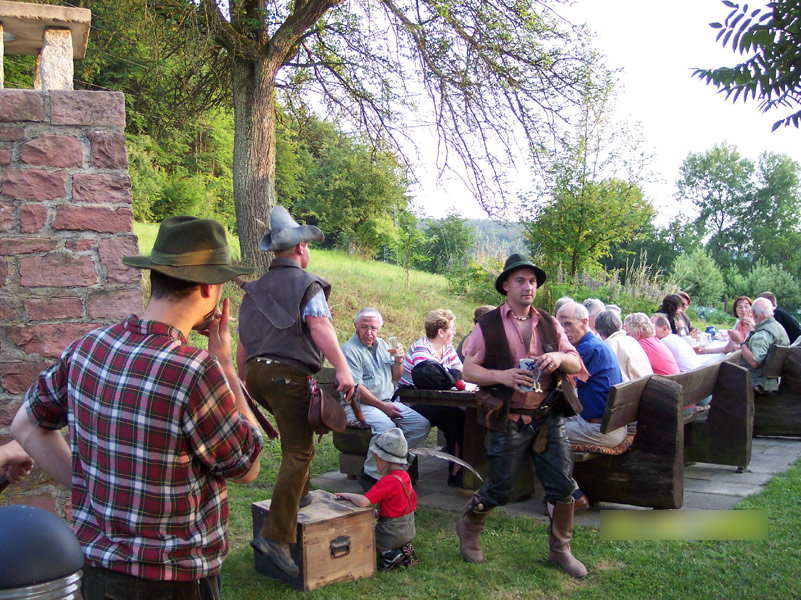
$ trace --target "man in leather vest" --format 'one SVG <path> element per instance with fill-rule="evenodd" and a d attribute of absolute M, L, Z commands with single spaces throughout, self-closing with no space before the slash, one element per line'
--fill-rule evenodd
<path fill-rule="evenodd" d="M 327 302 L 331 287 L 327 282 L 305 271 L 310 261 L 309 241 L 323 241 L 324 235 L 317 227 L 297 224 L 284 207 L 276 206 L 271 213 L 271 227 L 260 243 L 261 250 L 275 252 L 269 271 L 258 280 L 244 285 L 245 293 L 241 306 L 237 362 L 252 396 L 274 415 L 281 438 L 282 459 L 275 485 L 269 515 L 251 544 L 279 568 L 291 576 L 296 576 L 300 570 L 290 554 L 289 545 L 296 542 L 298 508 L 309 502 L 310 465 L 314 454 L 313 432 L 307 418 L 310 396 L 308 377 L 320 370 L 325 356 L 335 368 L 339 391 L 349 399 L 353 392 L 354 383 L 336 336 Z"/>
<path fill-rule="evenodd" d="M 487 415 L 488 435 L 487 443 L 488 473 L 486 481 L 467 503 L 457 529 L 462 555 L 467 562 L 483 562 L 483 557 L 478 540 L 490 510 L 508 502 L 515 481 L 527 456 L 531 455 L 538 476 L 544 487 L 550 521 L 550 546 L 549 561 L 560 566 L 573 577 L 583 577 L 588 573 L 583 564 L 572 556 L 569 544 L 573 526 L 573 505 L 572 452 L 564 431 L 562 402 L 553 404 L 551 394 L 565 374 L 586 373 L 576 350 L 572 347 L 559 323 L 545 312 L 532 307 L 536 292 L 546 279 L 546 274 L 523 255 L 512 254 L 495 283 L 497 291 L 508 298 L 506 302 L 481 318 L 465 344 L 464 379 L 480 386 L 500 408 Z M 518 367 L 520 358 L 533 357 L 536 367 L 533 372 Z M 570 403 L 574 411 L 581 408 L 575 401 Z"/>

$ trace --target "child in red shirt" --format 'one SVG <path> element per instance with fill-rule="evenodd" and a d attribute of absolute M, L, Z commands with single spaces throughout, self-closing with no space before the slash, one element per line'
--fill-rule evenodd
<path fill-rule="evenodd" d="M 417 561 L 412 542 L 416 534 L 414 516 L 417 504 L 417 498 L 408 474 L 404 469 L 407 462 L 408 446 L 400 428 L 393 428 L 372 438 L 369 448 L 375 459 L 377 467 L 382 477 L 365 495 L 349 493 L 338 493 L 338 498 L 350 501 L 361 508 L 377 504 L 376 545 L 381 557 L 381 568 L 387 570 L 399 565 L 406 566 L 415 566 Z"/>

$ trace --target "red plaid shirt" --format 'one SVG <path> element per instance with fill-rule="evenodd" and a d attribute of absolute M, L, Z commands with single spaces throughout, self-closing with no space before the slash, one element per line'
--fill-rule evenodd
<path fill-rule="evenodd" d="M 225 478 L 243 476 L 258 458 L 262 446 L 260 432 L 236 411 L 233 395 L 217 360 L 206 351 L 188 346 L 180 330 L 159 322 L 143 321 L 132 315 L 122 323 L 93 331 L 70 345 L 57 363 L 43 372 L 25 395 L 26 411 L 38 425 L 51 430 L 69 426 L 72 461 L 72 496 L 74 527 L 88 563 L 151 580 L 197 580 L 217 573 L 228 550 L 226 535 L 228 512 Z"/>

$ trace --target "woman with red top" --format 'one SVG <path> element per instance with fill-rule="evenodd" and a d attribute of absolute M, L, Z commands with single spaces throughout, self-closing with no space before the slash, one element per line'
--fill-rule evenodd
<path fill-rule="evenodd" d="M 648 357 L 650 363 L 654 373 L 661 375 L 671 375 L 681 372 L 672 353 L 656 336 L 655 328 L 649 317 L 643 313 L 632 313 L 625 318 L 623 325 L 628 335 L 637 339 Z"/>
<path fill-rule="evenodd" d="M 375 459 L 377 467 L 382 477 L 365 495 L 340 492 L 337 497 L 351 502 L 359 507 L 378 506 L 377 514 L 378 518 L 375 531 L 377 549 L 381 556 L 381 568 L 385 570 L 400 566 L 416 566 L 417 560 L 412 543 L 416 534 L 414 512 L 417 506 L 417 498 L 408 474 L 404 469 L 407 462 L 408 446 L 400 428 L 393 428 L 373 437 L 370 443 L 369 450 Z"/>

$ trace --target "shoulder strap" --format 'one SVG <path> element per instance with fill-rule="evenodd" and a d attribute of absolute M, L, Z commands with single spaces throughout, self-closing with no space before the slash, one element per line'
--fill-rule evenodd
<path fill-rule="evenodd" d="M 405 493 L 407 498 L 407 509 L 411 510 L 412 508 L 411 493 L 406 487 L 401 477 L 394 473 L 389 474 L 400 483 L 401 487 Z"/>

